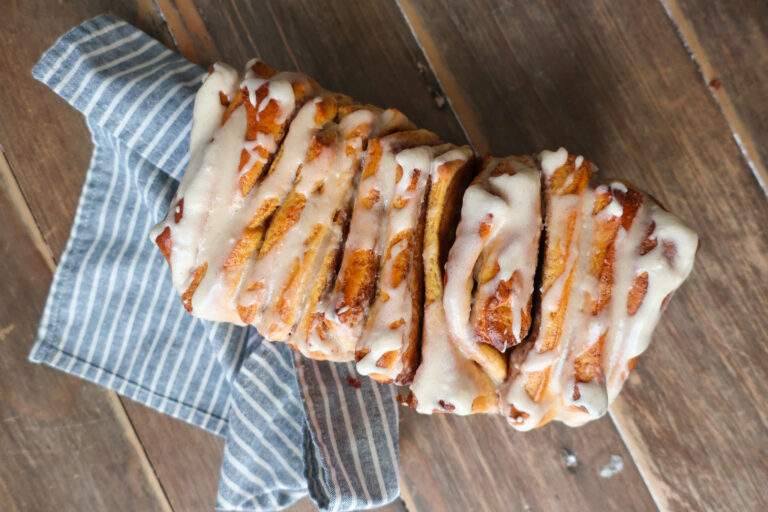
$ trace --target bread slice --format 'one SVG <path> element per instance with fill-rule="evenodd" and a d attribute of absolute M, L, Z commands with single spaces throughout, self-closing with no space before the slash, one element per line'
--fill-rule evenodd
<path fill-rule="evenodd" d="M 546 227 L 540 295 L 536 308 L 536 323 L 531 337 L 511 353 L 509 378 L 501 389 L 502 411 L 512 426 L 520 430 L 529 430 L 555 419 L 576 426 L 603 415 L 626 379 L 636 358 L 647 346 L 666 299 L 682 282 L 691 270 L 698 241 L 697 236 L 647 196 L 622 183 L 588 187 L 593 166 L 581 157 L 570 155 L 562 148 L 556 152 L 543 152 L 541 158 L 546 204 Z"/>
<path fill-rule="evenodd" d="M 396 173 L 395 155 L 405 148 L 438 143 L 437 135 L 424 130 L 406 130 L 370 140 L 364 156 L 363 166 L 338 274 L 331 291 L 318 309 L 321 313 L 322 323 L 322 336 L 334 344 L 339 353 L 354 355 L 357 342 L 362 331 L 375 296 L 379 263 L 384 250 L 387 219 L 394 199 Z"/>
<path fill-rule="evenodd" d="M 352 352 L 342 353 L 332 337 L 323 337 L 316 324 L 322 325 L 322 315 L 317 309 L 321 300 L 326 297 L 335 278 L 346 232 L 364 151 L 370 138 L 413 127 L 402 113 L 393 109 L 383 111 L 374 107 L 358 105 L 348 105 L 340 108 L 338 126 L 338 147 L 336 160 L 328 170 L 322 184 L 310 198 L 291 235 L 302 236 L 302 247 L 284 251 L 280 258 L 301 258 L 302 262 L 286 282 L 274 301 L 268 306 L 264 315 L 264 323 L 269 330 L 270 339 L 283 339 L 290 331 L 289 344 L 301 353 L 317 359 L 339 361 L 352 360 Z M 276 334 L 275 326 L 282 331 Z"/>
<path fill-rule="evenodd" d="M 465 356 L 452 342 L 448 333 L 443 305 L 443 270 L 448 251 L 453 242 L 460 212 L 461 198 L 474 174 L 474 156 L 470 148 L 466 146 L 452 149 L 434 159 L 429 188 L 423 251 L 425 301 L 420 363 L 414 377 L 406 403 L 421 413 L 448 412 L 463 415 L 474 413 L 497 412 L 497 397 L 494 383 L 475 361 Z"/>
<path fill-rule="evenodd" d="M 529 157 L 510 157 L 503 159 L 487 158 L 483 160 L 481 171 L 464 194 L 461 217 L 457 230 L 456 239 L 450 251 L 446 265 L 444 304 L 448 328 L 452 340 L 465 355 L 477 362 L 496 383 L 502 382 L 507 374 L 505 350 L 509 347 L 518 344 L 528 332 L 533 284 L 536 269 L 541 220 L 539 172 L 535 161 Z"/>
<path fill-rule="evenodd" d="M 297 114 L 272 166 L 254 191 L 254 201 L 259 203 L 257 212 L 247 229 L 261 228 L 265 232 L 255 257 L 250 258 L 237 301 L 238 311 L 243 321 L 255 325 L 261 334 L 271 340 L 284 340 L 292 327 L 293 315 L 289 310 L 296 307 L 292 291 L 300 294 L 305 285 L 307 269 L 311 268 L 319 243 L 326 234 L 324 220 L 333 210 L 333 205 L 324 204 L 323 185 L 337 164 L 344 166 L 343 137 L 336 122 L 340 107 L 350 103 L 350 99 L 340 95 L 323 92 L 305 104 Z M 276 306 L 283 311 L 270 310 L 266 319 L 267 309 Z M 292 283 L 294 287 L 286 294 L 282 294 Z M 332 197 L 330 202 L 338 202 L 338 198 Z"/>
<path fill-rule="evenodd" d="M 174 283 L 187 310 L 202 318 L 242 324 L 234 304 L 246 263 L 260 244 L 264 229 L 262 209 L 264 199 L 256 183 L 268 170 L 289 126 L 293 126 L 294 114 L 303 104 L 319 92 L 319 86 L 305 75 L 294 73 L 280 73 L 256 61 L 251 61 L 243 78 L 227 66 L 216 63 L 196 98 L 191 143 L 191 159 L 166 218 L 153 228 L 151 236 L 160 246 L 170 265 Z"/>
<path fill-rule="evenodd" d="M 423 309 L 423 287 L 422 252 L 426 205 L 426 197 L 433 160 L 438 155 L 452 148 L 452 145 L 429 146 L 421 145 L 407 148 L 398 148 L 392 152 L 392 162 L 389 167 L 383 162 L 378 171 L 391 187 L 391 206 L 385 212 L 382 234 L 381 253 L 378 266 L 375 297 L 364 328 L 357 341 L 355 354 L 358 372 L 384 382 L 410 383 L 418 363 Z"/>

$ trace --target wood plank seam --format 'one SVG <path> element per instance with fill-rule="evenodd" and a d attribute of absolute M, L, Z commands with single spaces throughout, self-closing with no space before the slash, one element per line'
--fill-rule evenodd
<path fill-rule="evenodd" d="M 21 189 L 8 159 L 4 148 L 0 145 L 0 174 L 4 187 L 12 201 L 13 206 L 17 211 L 29 233 L 35 247 L 39 251 L 51 272 L 54 272 L 56 265 L 56 259 L 50 246 L 45 239 L 39 223 L 32 212 L 29 202 Z"/>
<path fill-rule="evenodd" d="M 625 431 L 622 427 L 617 419 L 614 410 L 620 406 L 615 404 L 609 410 L 609 415 L 613 424 L 629 454 L 639 473 L 641 478 L 656 506 L 659 511 L 669 510 L 670 506 L 666 497 L 668 494 L 654 492 L 658 489 L 667 489 L 666 484 L 660 479 L 653 476 L 654 474 L 646 465 L 639 462 L 645 460 L 629 441 L 629 437 L 625 435 Z M 634 438 L 641 439 L 638 433 Z"/>
<path fill-rule="evenodd" d="M 407 485 L 403 482 L 401 476 L 400 487 L 400 501 L 405 512 L 418 512 L 418 508 L 412 496 L 411 495 Z"/>
<path fill-rule="evenodd" d="M 273 8 L 271 0 L 267 0 L 266 5 L 275 24 L 277 28 L 281 38 L 285 46 L 291 60 L 295 67 L 297 72 L 302 72 L 302 71 L 286 38 L 285 33 L 282 27 L 278 21 Z"/>
<path fill-rule="evenodd" d="M 40 227 L 19 184 L 18 180 L 7 158 L 4 148 L 0 145 L 0 182 L 11 200 L 14 208 L 27 229 L 35 247 L 39 252 L 52 274 L 55 270 L 57 260 Z M 133 447 L 142 470 L 162 505 L 164 511 L 174 511 L 167 495 L 160 482 L 154 469 L 122 402 L 122 398 L 114 391 L 104 390 L 124 432 L 125 437 Z"/>
<path fill-rule="evenodd" d="M 441 66 L 437 66 L 430 54 L 435 58 L 439 55 L 434 47 L 428 52 L 424 45 L 432 44 L 430 39 L 423 37 L 424 29 L 418 30 L 414 23 L 418 23 L 418 18 L 414 16 L 410 6 L 406 7 L 402 0 L 394 0 L 401 15 L 428 66 L 429 72 L 442 91 L 450 110 L 463 132 L 467 141 L 476 153 L 488 153 L 489 145 L 482 137 L 476 123 L 471 117 L 471 112 L 466 108 L 461 108 L 463 115 L 459 115 L 456 102 L 460 101 L 460 96 L 456 93 L 458 86 L 451 81 L 445 85 L 438 70 Z M 442 73 L 448 82 L 450 78 L 449 73 Z M 467 126 L 471 124 L 471 130 Z M 420 38 L 419 31 L 422 35 Z"/>
<path fill-rule="evenodd" d="M 189 0 L 154 0 L 155 5 L 165 23 L 179 53 L 189 60 L 199 65 L 215 60 L 216 47 L 206 28 L 201 16 L 193 2 Z M 173 30 L 174 26 L 179 30 Z"/>
<path fill-rule="evenodd" d="M 164 12 L 160 6 L 158 2 L 160 0 L 152 0 L 152 2 L 155 7 L 155 9 L 163 23 L 165 29 L 169 35 L 173 44 L 174 48 L 177 53 L 181 54 L 179 43 L 176 37 L 171 29 L 167 18 Z"/>
<path fill-rule="evenodd" d="M 768 196 L 768 169 L 757 151 L 757 143 L 745 127 L 742 118 L 738 113 L 726 91 L 710 86 L 711 82 L 717 78 L 715 71 L 702 48 L 694 29 L 686 19 L 676 0 L 659 0 L 685 50 L 692 60 L 714 102 L 723 116 L 735 142 L 741 154 L 767 198 Z"/>
<path fill-rule="evenodd" d="M 141 453 L 140 459 L 145 471 L 150 471 L 154 478 L 151 481 L 155 491 L 161 493 L 163 498 L 164 510 L 171 512 L 175 511 L 167 492 L 163 485 L 146 449 L 142 443 L 135 426 L 126 408 L 125 403 L 126 398 L 120 396 L 115 392 L 109 392 L 109 396 L 113 399 L 109 402 L 114 406 L 116 413 L 119 417 L 124 417 L 126 422 L 126 437 L 131 441 L 137 451 Z M 127 427 L 130 426 L 130 431 Z"/>

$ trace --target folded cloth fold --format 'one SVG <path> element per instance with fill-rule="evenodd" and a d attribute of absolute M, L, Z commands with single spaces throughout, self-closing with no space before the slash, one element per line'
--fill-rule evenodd
<path fill-rule="evenodd" d="M 276 510 L 308 494 L 321 510 L 346 510 L 379 507 L 398 496 L 397 408 L 393 388 L 367 380 L 358 384 L 353 366 L 297 359 L 286 346 L 265 341 L 252 328 L 203 321 L 187 314 L 174 291 L 162 256 L 149 240 L 149 229 L 164 213 L 187 163 L 193 98 L 204 72 L 139 30 L 114 16 L 104 15 L 85 22 L 60 38 L 33 69 L 33 75 L 83 114 L 92 135 L 93 153 L 70 236 L 53 281 L 30 358 L 99 384 L 160 411 L 227 438 L 216 507 L 223 510 Z"/>

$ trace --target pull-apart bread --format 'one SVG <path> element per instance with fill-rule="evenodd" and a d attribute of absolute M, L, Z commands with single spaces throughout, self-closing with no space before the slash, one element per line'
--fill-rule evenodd
<path fill-rule="evenodd" d="M 403 401 L 422 413 L 501 413 L 515 429 L 529 430 L 554 419 L 578 426 L 605 413 L 642 353 L 669 298 L 691 272 L 699 238 L 649 196 L 624 183 L 594 184 L 594 165 L 562 149 L 529 156 L 477 159 L 470 148 L 443 143 L 436 134 L 418 128 L 397 110 L 358 104 L 347 96 L 326 91 L 305 74 L 279 72 L 258 61 L 250 61 L 242 75 L 224 64 L 214 64 L 196 97 L 190 145 L 190 161 L 166 216 L 150 233 L 168 262 L 174 285 L 187 311 L 204 319 L 254 326 L 266 339 L 285 342 L 308 358 L 356 362 L 358 372 L 380 381 L 411 386 Z"/>

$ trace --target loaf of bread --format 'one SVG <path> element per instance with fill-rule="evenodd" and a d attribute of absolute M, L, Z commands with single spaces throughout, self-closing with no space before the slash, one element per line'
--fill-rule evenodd
<path fill-rule="evenodd" d="M 205 319 L 253 326 L 268 340 L 286 343 L 306 357 L 332 361 L 355 361 L 359 372 L 379 381 L 411 386 L 402 401 L 422 413 L 501 413 L 515 429 L 528 430 L 554 419 L 576 426 L 605 414 L 644 349 L 668 299 L 691 272 L 699 238 L 649 196 L 624 183 L 593 183 L 594 164 L 563 149 L 525 156 L 476 158 L 470 147 L 444 143 L 433 133 L 418 128 L 399 111 L 358 104 L 347 96 L 327 91 L 301 73 L 280 72 L 253 60 L 242 75 L 224 64 L 214 64 L 196 97 L 188 166 L 165 219 L 154 227 L 151 234 L 170 266 L 174 285 L 187 312 Z"/>

